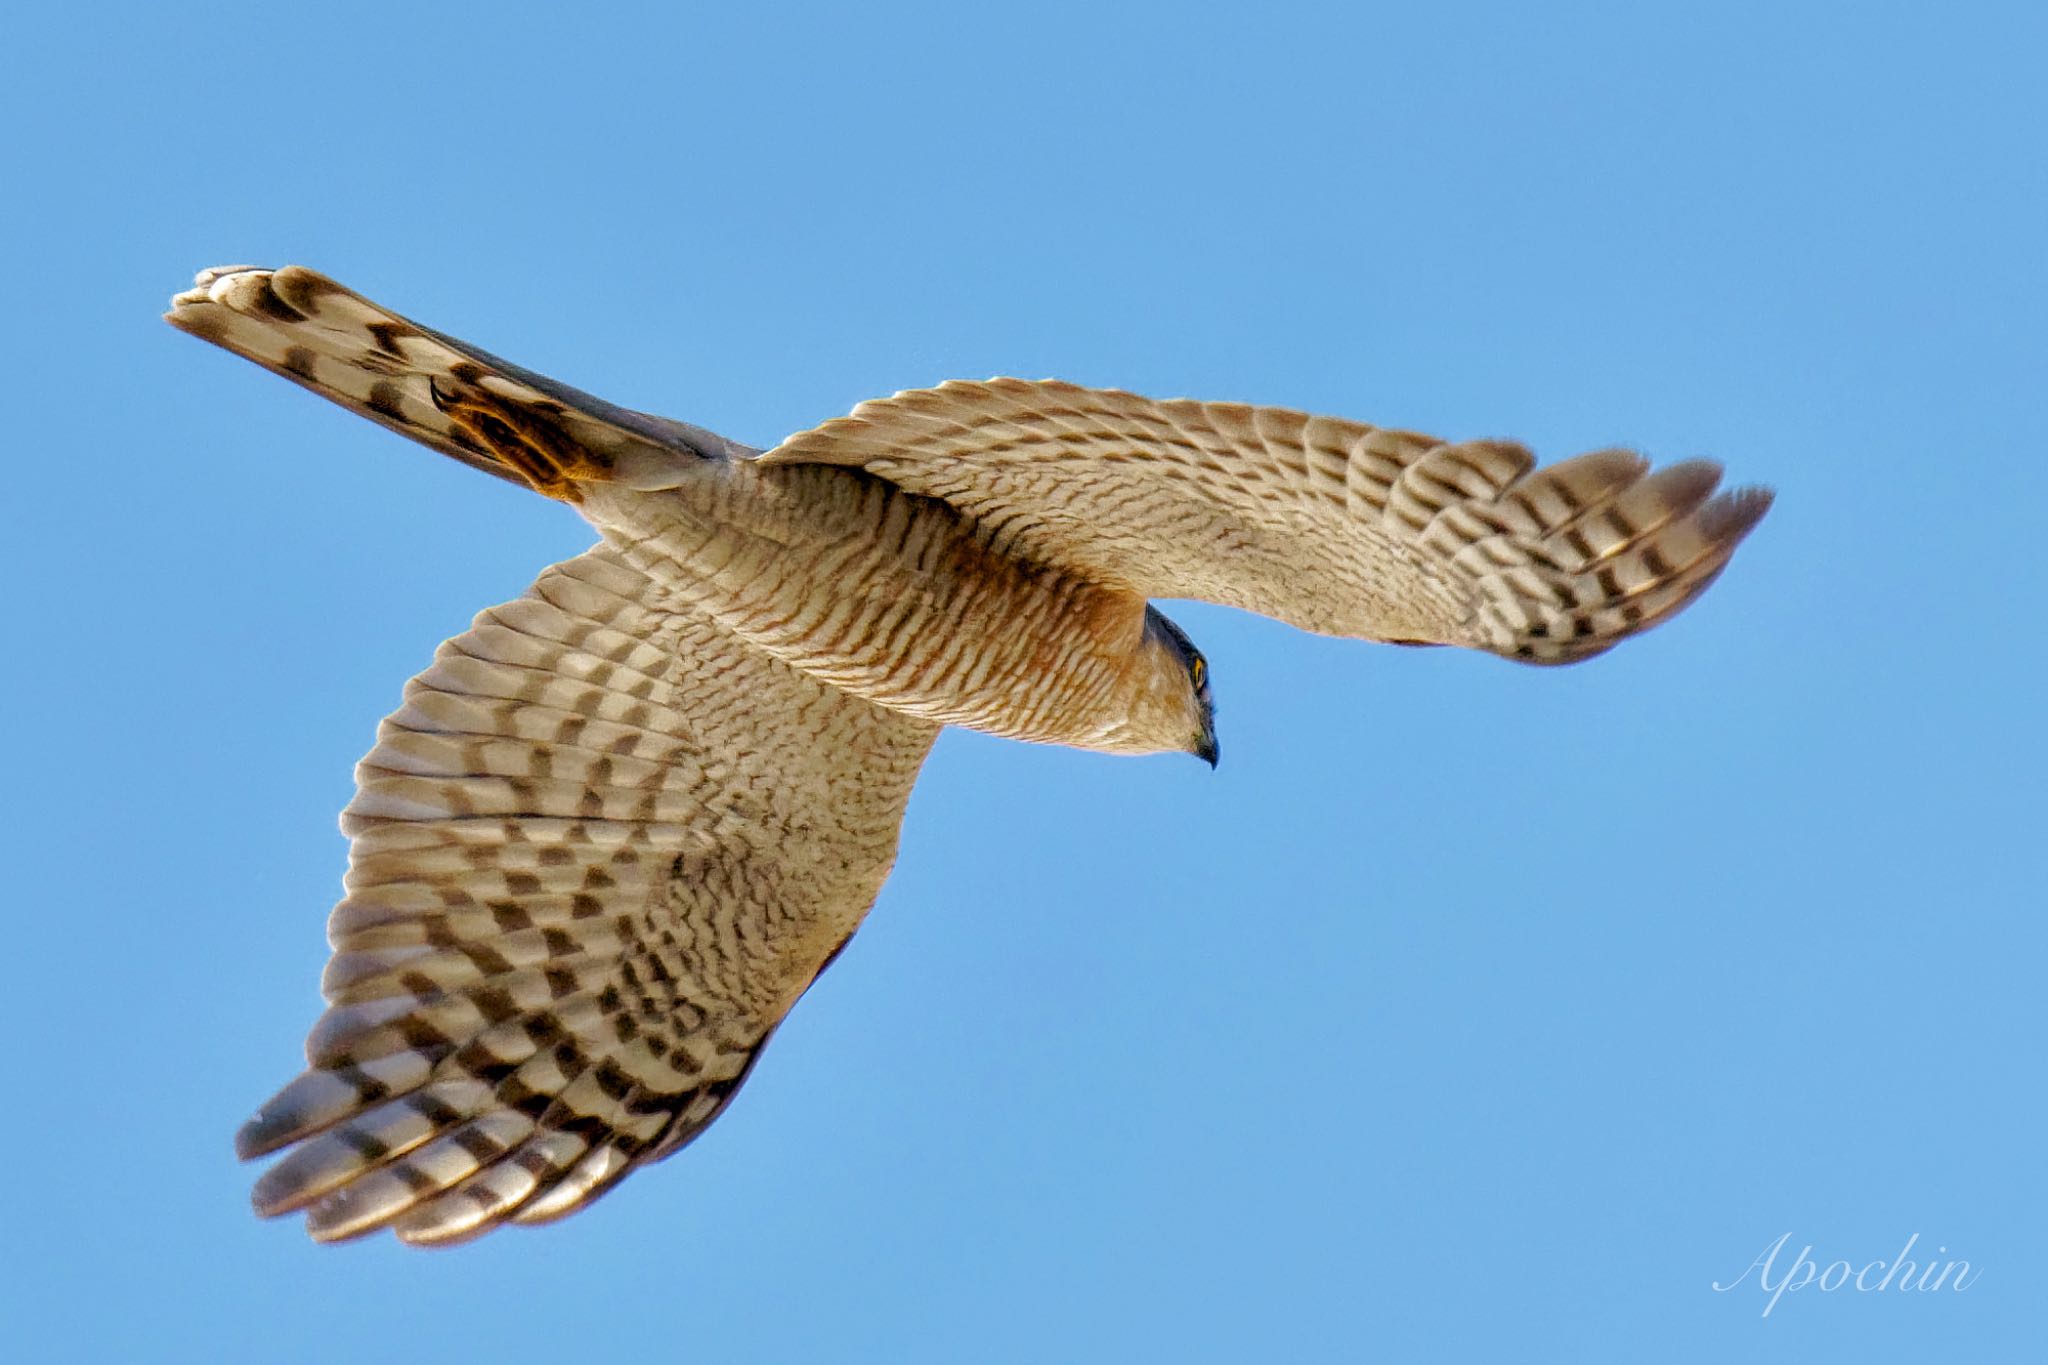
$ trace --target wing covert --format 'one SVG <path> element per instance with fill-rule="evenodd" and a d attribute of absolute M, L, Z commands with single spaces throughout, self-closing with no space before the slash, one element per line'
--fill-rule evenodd
<path fill-rule="evenodd" d="M 1528 662 L 1561 663 L 1589 657 L 1679 611 L 1710 583 L 1771 501 L 1764 489 L 1714 494 L 1720 467 L 1698 460 L 1649 471 L 1646 460 L 1625 451 L 1597 451 L 1539 469 L 1528 449 L 1508 441 L 1445 442 L 1430 436 L 1278 408 L 1145 397 L 1058 382 L 997 379 L 898 393 L 787 439 L 761 459 L 857 466 L 919 494 L 943 499 L 982 524 L 996 548 L 1155 597 L 1191 597 L 1241 607 L 1323 634 L 1480 648 Z"/>
<path fill-rule="evenodd" d="M 472 1237 L 505 1221 L 540 1222 L 580 1208 L 628 1172 L 681 1146 L 719 1114 L 781 1018 L 865 915 L 892 862 L 904 803 L 938 728 L 824 686 L 662 598 L 658 588 L 602 546 L 544 572 L 525 597 L 486 611 L 413 682 L 357 771 L 359 790 L 342 821 L 353 842 L 345 896 L 329 919 L 328 1009 L 307 1039 L 309 1069 L 265 1105 L 237 1137 L 244 1157 L 292 1149 L 258 1181 L 254 1202 L 265 1215 L 306 1209 L 314 1237 L 343 1238 L 391 1225 L 404 1240 L 431 1244 Z"/>

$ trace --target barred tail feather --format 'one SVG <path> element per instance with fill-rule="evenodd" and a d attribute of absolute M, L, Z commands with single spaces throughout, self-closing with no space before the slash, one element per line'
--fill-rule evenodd
<path fill-rule="evenodd" d="M 176 295 L 164 319 L 174 327 L 233 352 L 354 412 L 495 477 L 548 490 L 507 457 L 539 443 L 556 458 L 582 462 L 578 477 L 616 480 L 647 488 L 674 486 L 699 461 L 754 453 L 701 428 L 624 409 L 407 319 L 304 267 L 224 266 L 201 271 L 193 288 Z M 510 431 L 492 426 L 492 415 L 503 418 Z M 485 418 L 465 420 L 464 408 Z"/>

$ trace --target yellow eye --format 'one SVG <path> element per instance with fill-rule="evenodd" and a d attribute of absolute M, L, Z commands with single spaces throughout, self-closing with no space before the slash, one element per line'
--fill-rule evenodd
<path fill-rule="evenodd" d="M 1199 655 L 1194 657 L 1190 667 L 1191 677 L 1194 685 L 1198 688 L 1204 685 L 1206 677 L 1206 660 Z"/>

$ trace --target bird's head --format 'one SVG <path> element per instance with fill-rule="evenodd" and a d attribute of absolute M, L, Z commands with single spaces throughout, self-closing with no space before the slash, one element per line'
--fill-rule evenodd
<path fill-rule="evenodd" d="M 1214 705 L 1206 659 L 1178 626 L 1154 608 L 1146 607 L 1144 656 L 1149 666 L 1148 709 L 1155 713 L 1155 726 L 1166 737 L 1161 747 L 1190 751 L 1214 767 L 1218 757 Z"/>

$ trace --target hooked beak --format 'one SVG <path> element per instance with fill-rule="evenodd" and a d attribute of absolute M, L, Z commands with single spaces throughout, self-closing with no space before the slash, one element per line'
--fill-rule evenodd
<path fill-rule="evenodd" d="M 1205 729 L 1190 752 L 1207 762 L 1212 770 L 1218 765 L 1219 747 L 1213 727 Z"/>

